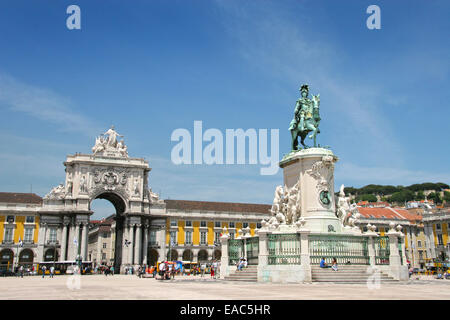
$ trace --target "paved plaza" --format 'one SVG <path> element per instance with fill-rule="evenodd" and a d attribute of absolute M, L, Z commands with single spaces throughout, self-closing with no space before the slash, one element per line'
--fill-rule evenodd
<path fill-rule="evenodd" d="M 118 275 L 112 276 L 96 275 L 80 276 L 79 290 L 73 276 L 63 275 L 52 278 L 35 276 L 20 278 L 10 277 L 0 278 L 0 300 L 17 299 L 57 300 L 62 299 L 74 300 L 94 299 L 101 300 L 116 299 L 179 300 L 246 300 L 259 299 L 266 300 L 350 299 L 383 299 L 394 300 L 417 299 L 423 300 L 432 299 L 450 299 L 450 280 L 414 280 L 403 283 L 381 283 L 379 289 L 370 289 L 364 284 L 341 284 L 323 283 L 301 284 L 286 284 L 235 282 L 188 276 L 181 276 L 173 280 L 162 281 L 151 278 L 140 278 L 129 275 Z"/>

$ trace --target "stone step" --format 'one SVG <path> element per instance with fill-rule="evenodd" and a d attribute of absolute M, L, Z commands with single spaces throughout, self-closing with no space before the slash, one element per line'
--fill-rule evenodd
<path fill-rule="evenodd" d="M 257 274 L 241 275 L 232 274 L 227 277 L 233 277 L 233 278 L 237 277 L 248 278 L 257 277 Z"/>
<path fill-rule="evenodd" d="M 257 278 L 248 279 L 232 278 L 226 278 L 223 280 L 228 281 L 235 281 L 250 282 L 257 282 Z"/>
<path fill-rule="evenodd" d="M 371 277 L 373 275 L 354 275 L 350 276 L 344 275 L 313 275 L 312 278 L 315 279 L 330 279 L 334 278 L 339 279 L 360 279 L 364 278 L 366 279 Z M 385 279 L 391 278 L 390 276 L 386 275 L 380 275 L 380 278 Z"/>

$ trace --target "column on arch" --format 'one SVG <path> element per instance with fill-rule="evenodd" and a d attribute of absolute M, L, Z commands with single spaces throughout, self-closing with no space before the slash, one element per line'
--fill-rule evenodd
<path fill-rule="evenodd" d="M 134 251 L 135 249 L 134 256 L 134 264 L 140 264 L 141 260 L 140 258 L 141 246 L 141 240 L 142 242 L 141 235 L 141 231 L 142 225 L 140 224 L 136 224 L 136 228 L 135 241 L 134 240 L 135 244 Z"/>

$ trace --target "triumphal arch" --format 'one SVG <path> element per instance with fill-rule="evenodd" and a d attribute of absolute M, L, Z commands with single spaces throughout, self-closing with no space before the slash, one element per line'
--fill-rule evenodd
<path fill-rule="evenodd" d="M 38 257 L 41 262 L 47 249 L 52 249 L 56 251 L 58 261 L 88 261 L 89 226 L 90 216 L 94 213 L 91 209 L 91 202 L 95 199 L 107 199 L 114 205 L 116 212 L 115 217 L 114 266 L 116 270 L 122 270 L 127 266 L 147 263 L 147 249 L 148 237 L 150 230 L 160 230 L 161 238 L 159 242 L 164 247 L 165 209 L 165 204 L 148 186 L 148 176 L 151 170 L 148 161 L 142 158 L 133 158 L 128 155 L 127 147 L 122 138 L 119 142 L 118 137 L 123 137 L 112 127 L 97 138 L 91 154 L 80 154 L 68 155 L 64 163 L 65 169 L 65 183 L 55 187 L 44 197 L 42 209 L 40 211 L 40 221 L 43 232 L 39 232 Z"/>

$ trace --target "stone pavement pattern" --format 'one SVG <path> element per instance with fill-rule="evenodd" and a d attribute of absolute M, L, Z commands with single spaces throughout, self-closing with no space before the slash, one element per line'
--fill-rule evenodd
<path fill-rule="evenodd" d="M 209 276 L 204 278 L 190 276 L 180 276 L 173 280 L 162 281 L 151 278 L 141 279 L 135 276 L 125 275 L 117 275 L 113 276 L 95 275 L 81 276 L 80 289 L 70 290 L 67 285 L 67 281 L 71 276 L 65 275 L 52 278 L 43 278 L 36 276 L 18 278 L 12 277 L 0 278 L 0 300 L 20 299 L 55 300 L 61 299 L 92 300 L 126 299 L 175 300 L 179 299 L 188 300 L 247 300 L 258 299 L 267 300 L 348 299 L 392 299 L 396 300 L 411 299 L 450 299 L 450 280 L 416 280 L 405 283 L 382 283 L 380 289 L 371 290 L 364 284 L 334 284 L 328 283 L 294 284 L 254 283 L 236 282 L 210 279 Z"/>

